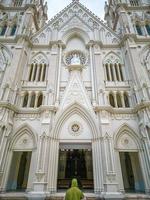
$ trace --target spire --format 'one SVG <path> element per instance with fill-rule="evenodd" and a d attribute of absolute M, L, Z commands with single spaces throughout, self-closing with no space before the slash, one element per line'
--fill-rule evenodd
<path fill-rule="evenodd" d="M 72 0 L 72 2 L 79 2 L 79 0 Z"/>

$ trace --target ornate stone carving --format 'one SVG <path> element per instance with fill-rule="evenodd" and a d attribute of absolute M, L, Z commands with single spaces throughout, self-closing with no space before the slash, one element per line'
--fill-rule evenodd
<path fill-rule="evenodd" d="M 64 62 L 67 66 L 72 65 L 84 65 L 82 66 L 86 65 L 88 59 L 85 53 L 82 52 L 77 50 L 73 50 L 75 51 L 71 51 L 65 54 L 64 58 Z"/>
<path fill-rule="evenodd" d="M 83 129 L 82 125 L 77 121 L 72 122 L 71 125 L 70 123 L 68 128 L 70 133 L 70 134 L 74 136 L 78 136 L 82 133 Z"/>

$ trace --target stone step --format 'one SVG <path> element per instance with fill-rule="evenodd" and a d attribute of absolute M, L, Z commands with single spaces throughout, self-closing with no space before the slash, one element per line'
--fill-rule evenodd
<path fill-rule="evenodd" d="M 6 194 L 2 193 L 4 194 L 0 194 L 0 200 L 64 200 L 64 196 L 65 194 L 66 193 L 62 194 L 61 193 L 50 197 L 46 197 L 38 195 L 34 196 L 36 195 L 30 195 L 30 198 L 29 196 L 26 192 L 26 194 L 24 193 L 20 194 L 16 193 L 4 193 Z M 103 198 L 101 197 L 97 197 L 91 194 L 90 195 L 88 194 L 84 200 L 150 200 L 150 195 L 140 194 L 124 194 L 126 195 L 122 198 L 113 198 L 111 197 L 112 196 Z"/>

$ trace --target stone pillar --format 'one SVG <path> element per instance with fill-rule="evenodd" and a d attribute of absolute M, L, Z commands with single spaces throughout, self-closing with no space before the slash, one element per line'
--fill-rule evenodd
<path fill-rule="evenodd" d="M 37 108 L 38 99 L 39 95 L 39 92 L 35 91 L 37 92 L 34 94 L 36 94 L 35 101 L 34 108 Z"/>
<path fill-rule="evenodd" d="M 117 192 L 118 188 L 118 184 L 116 184 L 116 176 L 114 162 L 114 149 L 112 145 L 112 139 L 107 133 L 104 139 L 104 147 L 106 162 L 106 175 L 105 190 L 108 192 Z"/>
<path fill-rule="evenodd" d="M 109 68 L 111 67 L 109 63 L 108 65 L 108 70 L 110 81 L 112 81 L 111 69 Z"/>
<path fill-rule="evenodd" d="M 115 69 L 115 65 L 113 63 L 112 65 L 113 71 L 114 81 L 117 81 L 116 73 Z"/>
<path fill-rule="evenodd" d="M 121 91 L 121 99 L 122 107 L 125 108 L 124 93 L 124 92 Z"/>
<path fill-rule="evenodd" d="M 49 140 L 49 158 L 48 175 L 48 191 L 51 193 L 56 193 L 57 189 L 57 178 L 58 168 L 58 164 L 59 148 L 59 141 L 55 139 L 51 138 Z"/>
<path fill-rule="evenodd" d="M 61 67 L 62 53 L 62 44 L 59 44 L 59 56 L 58 71 L 57 82 L 56 97 L 56 105 L 59 105 L 59 102 L 60 98 L 59 100 L 60 92 L 60 85 L 61 71 Z"/>
<path fill-rule="evenodd" d="M 119 81 L 122 81 L 120 72 L 120 68 L 119 64 L 117 64 L 117 68 L 119 79 Z"/>
<path fill-rule="evenodd" d="M 95 81 L 94 73 L 93 58 L 93 43 L 91 43 L 89 44 L 90 58 L 90 65 L 91 77 L 92 91 L 92 102 L 94 106 L 96 103 L 96 92 L 95 87 L 95 83 L 94 79 Z"/>
<path fill-rule="evenodd" d="M 42 64 L 41 76 L 40 76 L 40 80 L 42 82 L 45 81 L 45 76 L 43 80 L 44 73 L 46 73 L 45 64 Z M 46 75 L 46 74 L 45 75 Z"/>
<path fill-rule="evenodd" d="M 29 96 L 28 95 L 28 100 L 27 107 L 30 107 L 31 100 L 32 92 L 28 92 Z"/>
<path fill-rule="evenodd" d="M 145 192 L 149 194 L 150 192 L 150 178 L 149 180 L 150 174 L 150 162 L 149 151 L 150 153 L 149 149 L 148 144 L 149 146 L 147 138 L 145 137 L 142 138 L 142 143 L 143 151 L 141 151 L 141 154 L 139 151 L 139 157 L 141 161 L 140 161 L 143 174 L 145 185 Z"/>
<path fill-rule="evenodd" d="M 94 182 L 94 192 L 98 194 L 100 194 L 103 190 L 104 192 L 103 183 L 103 177 L 102 162 L 101 147 L 101 143 L 100 139 L 96 139 L 98 140 L 94 140 L 92 144 L 93 161 L 93 166 Z"/>
<path fill-rule="evenodd" d="M 20 97 L 20 99 L 18 103 L 19 107 L 23 107 L 23 103 L 25 94 L 25 92 L 21 92 Z"/>
<path fill-rule="evenodd" d="M 35 79 L 37 83 L 38 79 L 40 70 L 40 66 L 41 67 L 38 63 L 37 66 L 36 78 Z"/>
<path fill-rule="evenodd" d="M 113 94 L 114 98 L 115 105 L 116 109 L 118 107 L 116 95 L 117 92 L 115 90 Z"/>
<path fill-rule="evenodd" d="M 48 136 L 44 133 L 40 136 L 39 141 L 39 143 L 38 148 L 39 146 L 38 153 L 37 167 L 36 172 L 36 179 L 37 179 L 35 183 L 34 181 L 34 191 L 38 191 L 37 192 L 41 191 L 45 191 L 46 189 L 47 182 L 46 181 L 46 174 L 45 170 L 46 160 L 47 151 L 48 141 Z"/>
<path fill-rule="evenodd" d="M 7 175 L 8 177 L 7 170 L 6 159 L 8 158 L 9 146 L 10 143 L 9 136 L 12 131 L 12 125 L 8 124 L 10 125 L 5 126 L 5 128 L 1 139 L 0 152 L 0 191 L 3 191 L 7 188 L 5 188 L 6 186 L 5 181 Z M 5 112 L 8 112 L 6 109 Z"/>
<path fill-rule="evenodd" d="M 36 64 L 34 62 L 33 67 L 33 68 L 31 76 L 31 81 L 33 81 L 36 68 Z"/>

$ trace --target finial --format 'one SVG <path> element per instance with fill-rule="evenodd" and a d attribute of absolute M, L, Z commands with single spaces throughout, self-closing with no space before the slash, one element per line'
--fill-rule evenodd
<path fill-rule="evenodd" d="M 79 2 L 79 0 L 72 0 L 72 2 Z"/>

